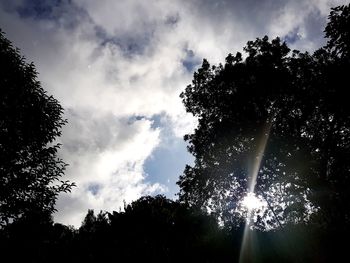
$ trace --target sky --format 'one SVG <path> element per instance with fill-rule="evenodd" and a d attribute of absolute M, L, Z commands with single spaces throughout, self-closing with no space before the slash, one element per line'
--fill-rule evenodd
<path fill-rule="evenodd" d="M 186 112 L 179 95 L 192 80 L 193 73 L 201 64 L 204 57 L 212 64 L 223 62 L 228 53 L 241 52 L 247 41 L 268 35 L 271 39 L 279 35 L 291 48 L 311 52 L 325 43 L 323 31 L 331 7 L 347 3 L 347 1 L 339 0 L 172 0 L 0 0 L 0 27 L 7 37 L 21 52 L 28 62 L 34 62 L 43 88 L 57 99 L 65 109 L 64 117 L 68 120 L 58 141 L 62 144 L 59 155 L 68 165 L 63 179 L 75 182 L 77 186 L 69 194 L 62 194 L 58 197 L 54 219 L 58 222 L 78 227 L 89 209 L 109 211 L 120 211 L 124 202 L 128 203 L 144 195 L 162 194 L 175 200 L 178 189 L 176 182 L 186 164 L 193 164 L 193 158 L 187 151 L 183 136 L 192 132 L 196 125 L 196 119 Z"/>

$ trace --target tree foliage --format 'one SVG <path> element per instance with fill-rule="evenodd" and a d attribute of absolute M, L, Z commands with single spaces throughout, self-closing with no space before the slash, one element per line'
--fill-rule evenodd
<path fill-rule="evenodd" d="M 187 166 L 178 183 L 180 187 L 180 200 L 189 204 L 212 212 L 226 224 L 237 225 L 242 221 L 240 202 L 250 189 L 263 198 L 268 204 L 266 208 L 255 211 L 255 226 L 265 229 L 288 223 L 305 223 L 317 218 L 321 222 L 333 222 L 349 223 L 350 208 L 347 203 L 350 187 L 349 162 L 350 132 L 349 105 L 346 94 L 348 90 L 347 72 L 349 72 L 348 34 L 349 6 L 334 8 L 329 17 L 330 20 L 325 31 L 329 41 L 327 45 L 312 54 L 292 51 L 278 38 L 269 41 L 268 37 L 248 42 L 245 48 L 245 59 L 240 53 L 228 55 L 224 65 L 211 66 L 206 59 L 194 75 L 192 82 L 181 95 L 186 109 L 198 118 L 199 123 L 193 134 L 186 135 L 184 139 L 189 142 L 189 151 L 196 157 L 194 166 Z"/>
<path fill-rule="evenodd" d="M 61 128 L 66 122 L 62 117 L 63 109 L 56 99 L 46 93 L 37 79 L 37 73 L 33 64 L 27 64 L 20 54 L 4 36 L 0 30 L 0 225 L 5 224 L 12 220 L 22 217 L 34 211 L 51 214 L 54 210 L 55 201 L 59 193 L 70 191 L 72 184 L 66 181 L 58 180 L 63 174 L 66 164 L 56 156 L 59 145 L 54 143 L 55 139 L 61 134 Z"/>

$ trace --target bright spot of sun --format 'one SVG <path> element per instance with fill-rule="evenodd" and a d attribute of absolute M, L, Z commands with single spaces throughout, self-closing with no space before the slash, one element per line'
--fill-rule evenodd
<path fill-rule="evenodd" d="M 266 204 L 253 193 L 248 193 L 244 198 L 242 201 L 242 205 L 247 209 L 250 211 L 255 210 L 261 208 L 263 208 L 265 205 Z"/>

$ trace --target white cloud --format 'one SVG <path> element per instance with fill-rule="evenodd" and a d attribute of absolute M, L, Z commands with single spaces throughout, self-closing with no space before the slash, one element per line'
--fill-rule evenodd
<path fill-rule="evenodd" d="M 156 114 L 165 114 L 173 132 L 169 134 L 180 138 L 192 130 L 196 121 L 186 113 L 179 97 L 180 92 L 191 82 L 192 72 L 187 71 L 183 64 L 191 51 L 193 68 L 205 57 L 212 63 L 222 62 L 229 52 L 241 51 L 247 41 L 266 35 L 284 37 L 291 33 L 300 35 L 292 44 L 293 48 L 312 50 L 322 44 L 322 29 L 330 6 L 345 2 L 338 0 L 258 1 L 248 0 L 234 1 L 186 0 L 172 1 L 140 1 L 134 0 L 124 1 L 104 0 L 99 1 L 85 0 L 63 1 L 58 5 L 49 2 L 48 14 L 32 14 L 27 10 L 32 10 L 31 1 L 4 1 L 0 6 L 0 23 L 10 40 L 21 49 L 29 61 L 35 62 L 42 85 L 64 105 L 69 122 L 63 131 L 61 157 L 70 164 L 65 176 L 79 185 L 70 195 L 61 195 L 58 201 L 56 220 L 70 224 L 79 225 L 88 208 L 112 210 L 121 207 L 123 200 L 130 201 L 144 194 L 166 191 L 165 186 L 149 183 L 144 170 L 144 163 L 156 147 L 162 143 L 159 129 L 152 126 L 151 117 Z M 131 116 L 144 116 L 134 120 Z"/>
<path fill-rule="evenodd" d="M 60 153 L 64 160 L 69 160 L 69 165 L 66 172 L 70 180 L 74 181 L 78 186 L 72 193 L 59 199 L 57 206 L 59 212 L 56 216 L 57 221 L 77 225 L 81 224 L 81 216 L 87 209 L 106 210 L 111 211 L 123 206 L 123 200 L 129 202 L 145 194 L 165 191 L 165 187 L 158 184 L 152 185 L 144 182 L 143 164 L 145 160 L 159 143 L 159 134 L 160 130 L 151 128 L 152 121 L 144 119 L 134 121 L 118 118 L 112 114 L 94 113 L 90 111 L 80 111 L 68 110 L 66 116 L 70 121 L 64 129 L 60 142 L 63 146 Z M 73 210 L 71 206 L 78 205 Z"/>

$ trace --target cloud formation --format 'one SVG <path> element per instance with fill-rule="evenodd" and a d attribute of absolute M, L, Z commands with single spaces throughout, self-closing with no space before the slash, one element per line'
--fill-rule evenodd
<path fill-rule="evenodd" d="M 181 140 L 183 135 L 191 131 L 196 121 L 186 113 L 179 98 L 179 93 L 191 82 L 192 72 L 201 62 L 202 58 L 208 58 L 211 63 L 220 63 L 229 52 L 241 51 L 247 41 L 266 35 L 283 38 L 294 48 L 311 51 L 325 43 L 322 32 L 331 6 L 340 4 L 346 1 L 316 0 L 263 1 L 253 0 L 221 1 L 199 0 L 158 1 L 70 0 L 52 1 L 2 0 L 0 4 L 0 25 L 8 37 L 37 68 L 42 86 L 58 99 L 66 110 L 65 115 L 69 122 L 63 130 L 61 156 L 69 165 L 65 178 L 77 183 L 78 187 L 70 194 L 60 196 L 57 205 L 59 212 L 54 216 L 57 221 L 78 226 L 88 208 L 112 210 L 123 206 L 123 200 L 129 202 L 144 194 L 173 193 L 175 188 L 174 180 L 160 180 L 161 173 L 167 178 L 168 169 L 172 169 L 171 174 L 181 173 L 185 163 L 191 161 Z M 173 159 L 177 157 L 171 154 L 171 147 L 180 156 L 178 163 L 166 161 L 164 154 Z M 154 177 L 145 171 L 153 171 Z M 159 121 L 156 116 L 163 116 Z"/>

